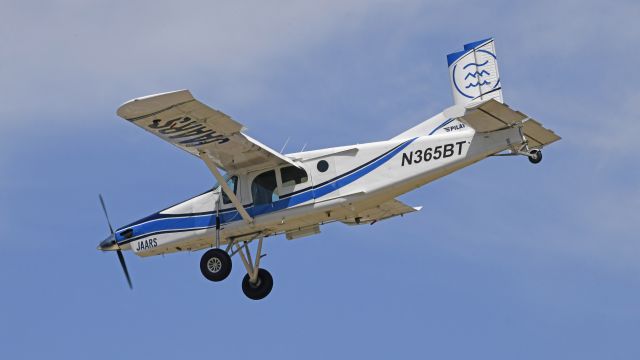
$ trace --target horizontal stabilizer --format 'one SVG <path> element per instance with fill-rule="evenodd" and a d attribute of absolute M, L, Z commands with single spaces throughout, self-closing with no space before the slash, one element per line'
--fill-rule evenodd
<path fill-rule="evenodd" d="M 475 104 L 466 108 L 464 115 L 458 118 L 473 128 L 478 132 L 485 133 L 505 129 L 519 123 L 528 118 L 528 116 L 520 112 L 512 110 L 506 105 L 492 99 L 485 102 Z"/>
<path fill-rule="evenodd" d="M 383 203 L 375 207 L 359 212 L 358 216 L 340 221 L 348 225 L 370 224 L 374 222 L 379 221 L 400 215 L 417 211 L 418 211 L 423 207 L 411 207 L 396 199 L 391 200 Z"/>
<path fill-rule="evenodd" d="M 522 126 L 524 135 L 528 140 L 530 146 L 538 148 L 562 139 L 551 130 L 545 128 L 538 122 L 532 119 L 527 115 L 509 108 L 508 106 L 493 99 L 481 103 L 477 103 L 465 108 L 464 115 L 457 118 L 478 132 L 485 133 L 501 130 L 516 126 Z"/>
<path fill-rule="evenodd" d="M 529 146 L 535 148 L 540 148 L 547 145 L 552 143 L 561 139 L 562 138 L 557 135 L 551 130 L 545 128 L 538 122 L 532 119 L 527 120 L 529 121 L 524 122 L 523 131 L 525 137 L 527 138 Z"/>

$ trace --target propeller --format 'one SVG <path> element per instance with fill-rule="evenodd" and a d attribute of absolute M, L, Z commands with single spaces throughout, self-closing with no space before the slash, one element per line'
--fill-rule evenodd
<path fill-rule="evenodd" d="M 107 222 L 111 235 L 104 241 L 100 244 L 98 248 L 103 250 L 108 247 L 116 246 L 115 234 L 109 218 L 103 198 L 101 194 L 99 194 L 99 197 L 102 208 L 106 218 Z M 128 270 L 125 261 L 124 256 L 120 248 L 118 246 L 116 250 L 118 257 L 119 261 L 127 280 L 130 289 L 132 289 L 132 284 Z"/>

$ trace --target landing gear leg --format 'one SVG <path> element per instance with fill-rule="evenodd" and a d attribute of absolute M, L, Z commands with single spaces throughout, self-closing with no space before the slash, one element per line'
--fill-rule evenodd
<path fill-rule="evenodd" d="M 241 246 L 237 243 L 235 252 L 239 253 L 247 272 L 242 281 L 242 290 L 247 297 L 253 300 L 259 300 L 265 298 L 271 291 L 273 287 L 273 279 L 271 275 L 267 270 L 259 268 L 260 260 L 264 255 L 261 254 L 263 238 L 259 238 L 255 258 L 255 263 L 253 263 L 249 248 L 246 242 Z"/>
<path fill-rule="evenodd" d="M 493 154 L 493 156 L 514 156 L 521 155 L 527 157 L 531 163 L 536 164 L 540 163 L 542 160 L 542 153 L 540 148 L 530 148 L 528 143 L 528 139 L 523 134 L 522 126 L 520 126 L 519 130 L 522 141 L 516 144 L 512 144 L 508 138 L 507 143 L 509 146 L 509 152 L 503 153 Z"/>
<path fill-rule="evenodd" d="M 524 143 L 521 147 L 515 150 L 512 150 L 512 155 L 522 155 L 527 157 L 532 164 L 537 164 L 541 162 L 542 160 L 542 153 L 540 149 L 530 149 L 526 143 Z"/>
<path fill-rule="evenodd" d="M 530 148 L 528 144 L 528 139 L 524 135 L 522 125 L 519 128 L 520 135 L 522 138 L 522 143 L 520 147 L 516 149 L 512 149 L 512 155 L 522 155 L 526 156 L 532 164 L 539 164 L 542 160 L 542 153 L 540 149 Z"/>

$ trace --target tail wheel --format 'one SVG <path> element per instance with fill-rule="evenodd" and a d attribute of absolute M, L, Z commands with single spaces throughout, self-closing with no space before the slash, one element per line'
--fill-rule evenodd
<path fill-rule="evenodd" d="M 231 258 L 228 253 L 220 249 L 216 248 L 207 251 L 202 257 L 200 263 L 200 268 L 203 276 L 209 280 L 214 282 L 221 281 L 227 278 L 231 272 L 232 266 Z"/>
<path fill-rule="evenodd" d="M 266 297 L 271 291 L 273 287 L 273 279 L 271 275 L 267 270 L 260 268 L 258 272 L 257 278 L 255 283 L 251 283 L 249 274 L 245 275 L 242 282 L 242 289 L 244 293 L 249 299 L 256 300 L 260 300 Z"/>
<path fill-rule="evenodd" d="M 542 160 L 542 153 L 541 151 L 537 149 L 534 149 L 529 152 L 528 158 L 531 163 L 536 164 L 540 163 Z"/>

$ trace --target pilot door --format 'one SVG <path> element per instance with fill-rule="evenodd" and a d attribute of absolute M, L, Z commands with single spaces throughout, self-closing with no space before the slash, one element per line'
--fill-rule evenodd
<path fill-rule="evenodd" d="M 275 211 L 282 210 L 300 203 L 313 198 L 310 177 L 305 169 L 294 166 L 285 166 L 269 170 L 258 172 L 250 176 L 251 182 L 250 188 L 253 205 L 253 215 L 257 216 Z"/>

